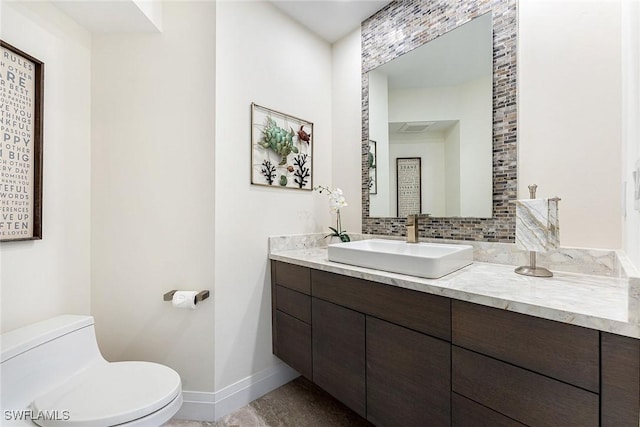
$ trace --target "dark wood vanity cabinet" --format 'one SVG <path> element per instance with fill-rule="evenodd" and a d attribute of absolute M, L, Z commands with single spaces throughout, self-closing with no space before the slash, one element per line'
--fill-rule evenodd
<path fill-rule="evenodd" d="M 311 319 L 310 273 L 309 269 L 286 263 L 272 263 L 271 275 L 272 279 L 272 323 L 273 353 L 308 379 L 312 380 L 312 341 Z"/>
<path fill-rule="evenodd" d="M 452 390 L 456 393 L 527 425 L 597 426 L 599 422 L 599 332 L 594 330 L 454 300 L 452 304 L 452 361 L 453 371 Z"/>
<path fill-rule="evenodd" d="M 449 426 L 451 412 L 450 301 L 446 298 L 321 271 L 305 269 L 279 262 L 272 262 L 273 332 L 273 346 L 275 354 L 360 415 L 378 426 Z"/>
<path fill-rule="evenodd" d="M 272 266 L 273 327 L 273 353 L 377 426 L 515 426 L 530 425 L 553 426 L 637 426 L 640 419 L 640 340 L 526 315 L 345 276 L 273 261 Z"/>
<path fill-rule="evenodd" d="M 527 425 L 600 426 L 637 426 L 640 415 L 640 341 L 591 329 L 459 301 L 452 300 L 452 388 L 453 392 Z"/>
<path fill-rule="evenodd" d="M 311 270 L 313 310 L 312 318 L 314 381 L 374 424 L 380 426 L 450 426 L 450 344 L 445 340 L 450 338 L 450 303 L 448 299 L 414 291 L 321 271 Z M 322 363 L 343 367 L 348 363 L 357 367 L 357 374 L 353 379 L 342 372 L 335 372 L 334 380 L 345 384 L 357 398 L 350 394 L 351 404 L 325 386 L 324 372 L 329 369 L 324 366 L 322 379 L 317 369 L 316 355 L 322 353 Z M 331 358 L 326 357 L 325 347 L 343 346 L 343 349 L 334 349 Z M 339 331 L 329 334 L 325 327 L 330 324 Z M 332 335 L 344 336 L 342 340 L 335 340 Z M 316 321 L 322 325 L 318 330 Z"/>

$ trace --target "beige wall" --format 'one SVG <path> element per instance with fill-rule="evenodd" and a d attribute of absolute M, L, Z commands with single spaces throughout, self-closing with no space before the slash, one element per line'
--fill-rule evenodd
<path fill-rule="evenodd" d="M 215 2 L 165 2 L 164 7 L 163 32 L 159 34 L 94 35 L 92 66 L 92 180 L 91 231 L 92 287 L 91 310 L 95 317 L 99 343 L 105 357 L 111 360 L 137 359 L 155 361 L 172 367 L 181 375 L 184 391 L 213 391 L 214 365 L 214 300 L 210 299 L 201 303 L 195 311 L 175 309 L 161 298 L 168 290 L 214 290 L 214 173 L 215 69 Z"/>
<path fill-rule="evenodd" d="M 219 390 L 246 377 L 274 366 L 277 362 L 271 351 L 271 306 L 267 238 L 272 235 L 321 232 L 331 223 L 326 196 L 311 192 L 249 185 L 250 149 L 250 106 L 251 102 L 314 122 L 313 138 L 314 144 L 313 185 L 330 185 L 332 152 L 331 93 L 331 50 L 329 45 L 289 18 L 268 2 L 219 2 L 217 9 L 216 34 L 216 69 L 215 207 L 215 389 Z"/>
<path fill-rule="evenodd" d="M 5 1 L 0 4 L 2 10 L 1 17 L 2 39 L 44 62 L 44 98 L 43 239 L 39 241 L 11 242 L 0 243 L 0 299 L 1 308 L 0 333 L 63 313 L 89 314 L 90 298 L 90 168 L 91 145 L 90 120 L 91 103 L 90 84 L 91 56 L 91 37 L 89 33 L 49 3 L 34 3 Z"/>
<path fill-rule="evenodd" d="M 561 245 L 568 246 L 618 249 L 622 247 L 621 156 L 621 28 L 620 2 L 568 1 L 539 1 L 527 0 L 519 2 L 518 68 L 519 72 L 518 197 L 528 197 L 527 184 L 537 183 L 539 197 L 560 196 L 560 207 Z"/>

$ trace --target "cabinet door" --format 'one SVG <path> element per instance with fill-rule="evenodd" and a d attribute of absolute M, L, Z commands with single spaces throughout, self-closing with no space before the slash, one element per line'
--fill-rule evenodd
<path fill-rule="evenodd" d="M 637 426 L 640 413 L 640 340 L 603 332 L 601 333 L 602 357 L 601 374 L 602 378 L 601 401 L 602 418 L 601 427 L 612 427 Z"/>
<path fill-rule="evenodd" d="M 312 380 L 311 345 L 311 326 L 287 314 L 277 310 L 276 313 L 276 327 L 274 335 L 275 341 L 274 354 L 307 378 Z"/>
<path fill-rule="evenodd" d="M 446 342 L 388 322 L 371 317 L 366 317 L 367 357 L 367 419 L 379 427 L 396 426 L 400 427 L 413 426 L 450 426 L 450 399 L 451 381 L 450 344 Z"/>
<path fill-rule="evenodd" d="M 349 407 L 361 416 L 366 418 L 365 383 L 365 318 L 363 314 L 354 311 L 316 298 L 312 299 L 313 381 L 319 386 Z"/>

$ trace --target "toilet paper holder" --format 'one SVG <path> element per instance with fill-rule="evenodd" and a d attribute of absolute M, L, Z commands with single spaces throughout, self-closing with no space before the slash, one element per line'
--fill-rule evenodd
<path fill-rule="evenodd" d="M 197 303 L 209 298 L 210 294 L 209 290 L 203 290 L 196 294 L 194 303 L 195 301 L 196 305 Z M 171 290 L 163 295 L 163 300 L 166 301 L 172 301 L 174 294 L 178 291 L 176 290 Z"/>

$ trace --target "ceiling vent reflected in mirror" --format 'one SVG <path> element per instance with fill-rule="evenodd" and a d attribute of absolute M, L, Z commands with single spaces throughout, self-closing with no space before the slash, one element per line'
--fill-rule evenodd
<path fill-rule="evenodd" d="M 425 131 L 436 122 L 431 121 L 429 122 L 414 122 L 408 123 L 406 122 L 401 125 L 398 131 L 400 133 L 421 133 L 425 132 Z"/>

